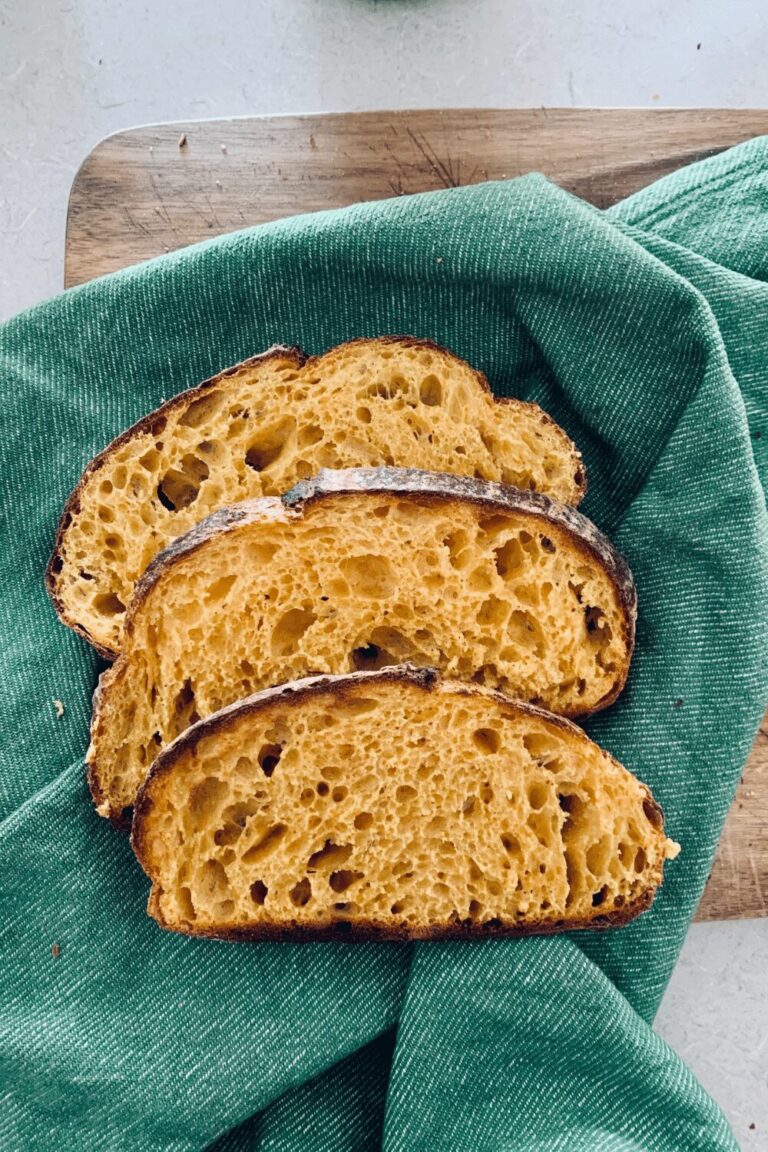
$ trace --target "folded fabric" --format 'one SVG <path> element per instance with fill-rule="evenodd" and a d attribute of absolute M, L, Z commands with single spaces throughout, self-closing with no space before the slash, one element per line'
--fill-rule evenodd
<path fill-rule="evenodd" d="M 225 237 L 65 293 L 0 328 L 0 499 L 5 527 L 0 564 L 0 628 L 3 640 L 0 776 L 0 1147 L 11 1149 L 238 1150 L 444 1149 L 481 1150 L 707 1150 L 736 1148 L 724 1117 L 650 1025 L 705 881 L 720 829 L 768 694 L 768 519 L 765 504 L 768 381 L 767 140 L 759 139 L 667 179 L 603 214 L 535 176 L 301 217 Z M 94 816 L 82 764 L 98 659 L 56 621 L 41 582 L 59 510 L 86 461 L 127 424 L 177 391 L 274 342 L 296 342 L 313 353 L 352 336 L 405 332 L 437 339 L 486 372 L 495 391 L 541 402 L 583 448 L 591 481 L 584 509 L 615 541 L 634 569 L 639 595 L 638 645 L 627 689 L 617 705 L 588 724 L 588 732 L 649 784 L 665 809 L 669 834 L 684 846 L 652 910 L 626 929 L 606 934 L 465 944 L 377 945 L 236 945 L 164 935 L 143 913 L 148 886 L 123 837 Z"/>

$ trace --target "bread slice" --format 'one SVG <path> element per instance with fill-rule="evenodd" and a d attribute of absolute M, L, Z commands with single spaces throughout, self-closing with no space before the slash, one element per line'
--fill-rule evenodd
<path fill-rule="evenodd" d="M 395 464 L 475 476 L 546 493 L 575 506 L 586 488 L 581 456 L 567 436 L 537 405 L 493 397 L 485 378 L 464 362 L 431 342 L 409 337 L 356 340 L 309 359 L 299 348 L 275 348 L 177 396 L 130 428 L 89 464 L 65 507 L 47 574 L 47 586 L 60 617 L 110 659 L 121 649 L 124 615 L 136 582 L 154 556 L 171 541 L 218 508 L 241 499 L 278 494 L 324 467 Z"/>
<path fill-rule="evenodd" d="M 299 681 L 242 700 L 192 727 L 158 757 L 138 796 L 132 831 L 133 848 L 152 883 L 148 912 L 164 927 L 189 934 L 239 938 L 423 938 L 544 933 L 625 923 L 648 906 L 662 880 L 664 858 L 675 855 L 678 847 L 665 837 L 662 812 L 644 785 L 571 723 L 483 688 L 442 680 L 434 670 L 403 667 Z"/>
<path fill-rule="evenodd" d="M 337 673 L 405 662 L 438 667 L 449 676 L 490 685 L 567 715 L 586 715 L 606 706 L 617 696 L 626 679 L 634 637 L 635 593 L 629 568 L 592 524 L 577 512 L 543 496 L 472 479 L 410 470 L 383 468 L 326 472 L 297 486 L 283 498 L 245 502 L 217 512 L 158 556 L 138 586 L 127 618 L 125 652 L 104 676 L 95 709 L 89 758 L 91 788 L 100 813 L 115 818 L 130 804 L 156 753 L 193 722 L 254 691 L 313 673 Z"/>

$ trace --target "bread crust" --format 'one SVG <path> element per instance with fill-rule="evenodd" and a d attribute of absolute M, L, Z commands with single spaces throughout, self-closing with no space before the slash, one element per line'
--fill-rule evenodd
<path fill-rule="evenodd" d="M 614 586 L 623 614 L 623 639 L 627 656 L 617 675 L 613 688 L 590 709 L 580 713 L 580 719 L 608 707 L 620 694 L 628 676 L 634 644 L 637 604 L 635 585 L 627 563 L 595 525 L 569 506 L 561 505 L 544 496 L 487 481 L 417 470 L 385 467 L 341 470 L 323 470 L 314 478 L 300 482 L 282 497 L 263 497 L 220 508 L 176 540 L 154 558 L 136 586 L 124 623 L 126 640 L 131 636 L 134 619 L 153 588 L 175 565 L 214 538 L 241 525 L 267 518 L 285 522 L 302 516 L 306 508 L 322 500 L 343 499 L 364 492 L 372 495 L 404 498 L 435 506 L 455 500 L 468 501 L 491 512 L 527 512 L 565 533 L 574 547 L 605 569 Z M 123 812 L 109 808 L 109 798 L 101 784 L 95 751 L 101 719 L 101 698 L 108 685 L 121 674 L 127 654 L 122 655 L 104 674 L 94 695 L 90 750 L 87 758 L 89 786 L 98 811 L 119 827 L 127 825 Z"/>
<path fill-rule="evenodd" d="M 371 920 L 346 921 L 330 920 L 310 926 L 303 924 L 262 924 L 232 929 L 225 926 L 179 928 L 165 922 L 159 907 L 159 894 L 153 881 L 150 845 L 146 828 L 153 806 L 153 794 L 183 755 L 202 739 L 216 735 L 246 716 L 260 712 L 286 699 L 303 702 L 322 694 L 340 698 L 365 682 L 406 684 L 428 693 L 440 691 L 445 679 L 437 669 L 403 664 L 376 670 L 310 677 L 274 686 L 229 705 L 185 730 L 156 757 L 137 795 L 131 830 L 131 845 L 143 870 L 153 883 L 147 911 L 166 931 L 232 941 L 396 941 L 516 937 L 555 934 L 567 931 L 619 927 L 637 917 L 652 904 L 656 888 L 649 888 L 636 900 L 621 908 L 586 919 L 563 919 L 553 922 L 541 921 L 523 926 L 504 920 L 487 927 L 470 920 L 413 930 L 405 925 L 395 927 Z M 495 689 L 451 680 L 452 693 L 494 699 L 512 712 L 541 719 L 581 740 L 588 737 L 571 721 L 528 703 L 511 699 Z M 653 811 L 657 828 L 663 833 L 664 813 L 646 785 L 638 780 Z M 617 760 L 603 749 L 603 753 L 621 769 Z"/>
<path fill-rule="evenodd" d="M 273 345 L 263 353 L 249 358 L 178 394 L 133 424 L 115 438 L 88 463 L 75 487 L 66 501 L 59 520 L 52 550 L 45 572 L 45 586 L 57 614 L 63 623 L 85 639 L 105 660 L 114 660 L 118 653 L 98 642 L 68 611 L 62 601 L 58 589 L 58 578 L 63 564 L 62 545 L 66 533 L 73 519 L 81 511 L 81 497 L 88 480 L 106 464 L 114 453 L 133 437 L 144 433 L 159 434 L 168 416 L 178 408 L 214 390 L 224 379 L 237 373 L 245 367 L 266 362 L 271 359 L 287 359 L 298 368 L 307 363 L 308 357 L 298 346 Z"/>
<path fill-rule="evenodd" d="M 624 641 L 628 656 L 613 689 L 591 709 L 579 715 L 586 717 L 611 705 L 625 685 L 633 652 L 637 611 L 637 596 L 633 576 L 627 563 L 601 531 L 578 511 L 538 493 L 525 491 L 493 482 L 450 474 L 389 467 L 336 470 L 323 469 L 313 478 L 299 482 L 280 498 L 264 497 L 221 508 L 174 541 L 152 561 L 137 584 L 125 621 L 125 636 L 131 633 L 134 618 L 153 587 L 174 565 L 216 536 L 267 516 L 286 519 L 302 516 L 307 508 L 322 500 L 343 499 L 360 493 L 411 499 L 421 504 L 436 506 L 457 500 L 495 511 L 530 514 L 562 530 L 575 548 L 606 571 L 613 584 L 624 615 Z"/>
<path fill-rule="evenodd" d="M 524 407 L 538 413 L 542 424 L 554 425 L 555 421 L 536 403 L 512 397 L 499 397 L 494 394 L 486 377 L 450 350 L 427 338 L 393 334 L 373 338 L 359 337 L 342 343 L 312 357 L 296 345 L 274 345 L 262 353 L 248 358 L 177 394 L 122 432 L 88 463 L 75 487 L 66 501 L 59 520 L 52 550 L 45 572 L 45 586 L 57 614 L 63 623 L 85 639 L 105 660 L 114 660 L 119 653 L 99 642 L 67 609 L 59 593 L 59 578 L 63 565 L 62 545 L 67 531 L 73 519 L 81 510 L 81 498 L 87 482 L 110 460 L 113 454 L 131 439 L 146 432 L 152 435 L 159 434 L 169 416 L 178 409 L 214 390 L 227 378 L 237 374 L 244 368 L 263 363 L 271 359 L 284 359 L 297 369 L 317 363 L 330 353 L 360 344 L 377 345 L 397 344 L 408 347 L 426 348 L 443 355 L 448 355 L 461 364 L 473 375 L 481 391 L 490 396 L 495 403 Z M 574 478 L 577 504 L 587 492 L 587 479 L 580 452 L 565 431 L 560 428 L 564 441 L 579 462 Z"/>
<path fill-rule="evenodd" d="M 426 928 L 391 927 L 372 920 L 324 922 L 312 927 L 296 924 L 287 927 L 283 925 L 262 925 L 239 929 L 215 928 L 200 929 L 193 926 L 184 929 L 164 922 L 153 889 L 146 910 L 162 929 L 179 934 L 230 942 L 344 942 L 348 943 L 389 942 L 409 943 L 414 941 L 513 938 L 540 935 L 555 935 L 570 931 L 601 930 L 620 927 L 630 922 L 651 906 L 655 893 L 649 889 L 637 900 L 609 914 L 598 915 L 587 921 L 563 919 L 553 922 L 532 922 L 522 928 L 517 923 L 500 921 L 498 925 L 485 926 L 467 921 Z"/>

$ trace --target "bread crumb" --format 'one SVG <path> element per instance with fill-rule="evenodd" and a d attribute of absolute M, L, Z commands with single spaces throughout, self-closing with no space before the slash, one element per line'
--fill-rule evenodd
<path fill-rule="evenodd" d="M 309 143 L 311 150 L 316 151 L 317 149 L 317 144 L 314 135 L 310 134 L 309 139 Z"/>
<path fill-rule="evenodd" d="M 65 707 L 61 700 L 54 698 L 52 702 L 56 711 L 56 717 L 59 721 L 64 715 L 65 711 Z"/>
<path fill-rule="evenodd" d="M 674 702 L 674 707 L 678 708 L 682 707 L 684 702 L 682 698 L 677 698 Z"/>
<path fill-rule="evenodd" d="M 183 132 L 179 139 L 178 144 L 179 149 L 184 149 L 187 145 L 187 134 Z"/>
<path fill-rule="evenodd" d="M 51 950 L 53 958 L 58 958 L 60 954 L 60 947 L 58 943 L 53 943 Z"/>
<path fill-rule="evenodd" d="M 222 153 L 226 154 L 227 152 L 227 148 L 226 144 L 223 143 L 220 145 Z"/>

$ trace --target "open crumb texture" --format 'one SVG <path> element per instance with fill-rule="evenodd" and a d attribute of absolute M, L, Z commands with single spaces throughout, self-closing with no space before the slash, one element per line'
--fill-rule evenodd
<path fill-rule="evenodd" d="M 115 819 L 132 804 L 139 785 L 159 750 L 195 721 L 256 690 L 311 674 L 366 670 L 403 662 L 436 667 L 449 676 L 496 688 L 564 715 L 586 715 L 612 702 L 626 679 L 634 639 L 635 595 L 629 570 L 604 537 L 582 515 L 539 496 L 470 479 L 395 469 L 358 469 L 322 475 L 279 500 L 266 498 L 219 511 L 156 559 L 138 588 L 130 610 L 124 654 L 103 677 L 96 703 L 89 756 L 91 786 L 99 811 Z"/>
<path fill-rule="evenodd" d="M 455 472 L 545 493 L 576 505 L 586 489 L 582 458 L 565 433 L 538 406 L 515 400 L 495 400 L 484 377 L 451 353 L 427 341 L 406 337 L 355 340 L 309 360 L 299 349 L 277 348 L 235 367 L 165 403 L 118 438 L 88 466 L 65 508 L 47 575 L 48 587 L 60 617 L 110 658 L 121 649 L 124 617 L 136 582 L 157 552 L 219 507 L 244 499 L 279 494 L 322 468 L 388 464 Z"/>
<path fill-rule="evenodd" d="M 664 861 L 679 850 L 665 835 L 661 810 L 643 784 L 571 723 L 486 689 L 442 680 L 433 670 L 399 668 L 298 682 L 246 699 L 191 728 L 161 755 L 139 793 L 133 824 L 133 846 L 152 882 L 149 911 L 163 926 L 181 932 L 237 938 L 417 938 L 550 932 L 623 923 L 647 907 L 662 879 Z"/>

